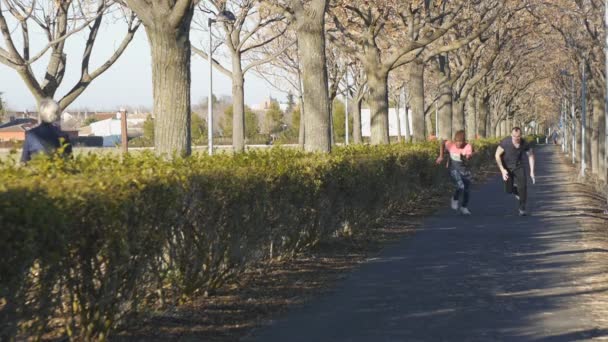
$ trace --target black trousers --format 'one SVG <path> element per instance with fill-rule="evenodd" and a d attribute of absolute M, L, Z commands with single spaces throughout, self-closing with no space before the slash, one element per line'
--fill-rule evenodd
<path fill-rule="evenodd" d="M 505 186 L 505 192 L 510 194 L 519 195 L 519 209 L 524 211 L 526 207 L 527 197 L 527 175 L 525 167 L 521 166 L 514 169 L 507 169 L 509 177 L 507 181 L 504 182 Z"/>

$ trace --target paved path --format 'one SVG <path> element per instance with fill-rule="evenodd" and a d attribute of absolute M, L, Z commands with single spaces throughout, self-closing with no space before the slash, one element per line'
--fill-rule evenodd
<path fill-rule="evenodd" d="M 382 254 L 366 263 L 328 294 L 255 331 L 247 340 L 262 341 L 569 341 L 608 338 L 608 323 L 597 314 L 594 298 L 607 298 L 608 284 L 602 276 L 608 269 L 608 250 L 589 246 L 584 243 L 583 221 L 587 219 L 568 195 L 572 170 L 563 164 L 557 146 L 547 146 L 537 150 L 537 185 L 529 187 L 530 217 L 518 217 L 516 200 L 502 192 L 502 183 L 498 177 L 474 188 L 470 205 L 473 217 L 458 216 L 448 207 L 425 221 L 421 230 L 415 235 L 387 248 Z"/>

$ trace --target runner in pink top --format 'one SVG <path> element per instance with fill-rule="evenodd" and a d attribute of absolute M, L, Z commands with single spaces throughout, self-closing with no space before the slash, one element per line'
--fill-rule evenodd
<path fill-rule="evenodd" d="M 450 174 L 457 188 L 451 201 L 451 207 L 455 210 L 459 210 L 462 214 L 467 215 L 471 214 L 467 207 L 469 199 L 471 180 L 470 181 L 471 174 L 467 167 L 466 162 L 473 156 L 473 150 L 471 145 L 466 142 L 464 130 L 459 130 L 455 135 L 453 141 L 442 141 L 440 147 L 440 154 L 437 160 L 437 164 L 442 164 L 444 157 L 444 150 L 447 150 L 449 154 L 448 166 L 450 171 Z"/>

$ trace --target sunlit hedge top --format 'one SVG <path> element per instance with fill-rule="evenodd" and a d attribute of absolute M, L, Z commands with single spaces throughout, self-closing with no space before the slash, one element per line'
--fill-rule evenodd
<path fill-rule="evenodd" d="M 434 164 L 439 145 L 437 141 L 418 144 L 398 144 L 382 146 L 353 146 L 337 148 L 330 154 L 316 154 L 286 149 L 259 150 L 237 155 L 198 155 L 187 158 L 162 159 L 149 152 L 124 157 L 92 154 L 77 156 L 72 160 L 37 158 L 25 167 L 7 159 L 0 164 L 0 314 L 0 336 L 41 336 L 52 316 L 73 340 L 100 340 L 114 329 L 125 315 L 170 303 L 179 303 L 219 286 L 240 274 L 248 265 L 264 260 L 291 256 L 321 241 L 345 234 L 369 234 L 379 218 L 396 210 L 409 210 L 413 204 L 424 205 L 424 195 L 449 187 L 445 168 Z M 474 168 L 492 158 L 496 141 L 475 141 L 476 156 L 470 165 Z"/>

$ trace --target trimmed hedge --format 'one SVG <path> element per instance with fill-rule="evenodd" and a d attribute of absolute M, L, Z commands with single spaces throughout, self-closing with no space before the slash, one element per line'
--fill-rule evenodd
<path fill-rule="evenodd" d="M 437 143 L 337 148 L 330 156 L 276 148 L 269 151 L 254 151 L 237 155 L 198 156 L 165 161 L 149 153 L 121 158 L 93 154 L 78 156 L 72 160 L 38 158 L 24 168 L 8 160 L 0 165 L 0 340 L 10 340 L 19 337 L 39 338 L 51 330 L 76 340 L 104 340 L 128 315 L 181 303 L 214 289 L 237 276 L 249 265 L 273 258 L 288 258 L 323 240 L 341 236 L 346 233 L 367 234 L 379 218 L 395 209 L 407 209 L 408 203 L 422 193 L 450 186 L 445 168 L 436 166 Z M 473 168 L 492 160 L 496 141 L 476 141 Z"/>

